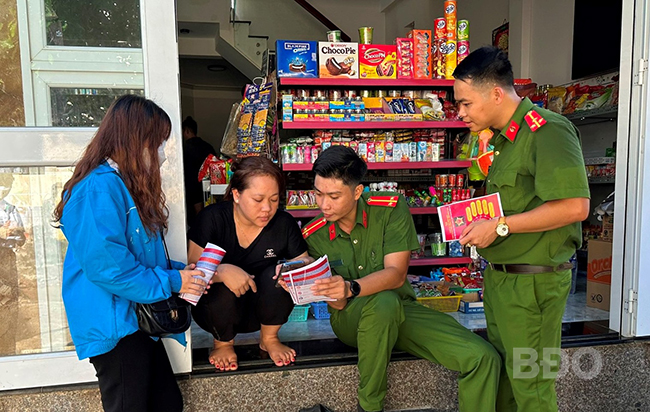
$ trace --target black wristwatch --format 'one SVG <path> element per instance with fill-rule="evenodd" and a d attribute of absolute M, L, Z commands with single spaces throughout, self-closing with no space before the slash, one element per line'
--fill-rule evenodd
<path fill-rule="evenodd" d="M 361 290 L 359 283 L 354 280 L 350 280 L 349 282 L 350 284 L 350 288 L 351 296 L 348 300 L 354 299 L 356 297 L 360 294 Z"/>

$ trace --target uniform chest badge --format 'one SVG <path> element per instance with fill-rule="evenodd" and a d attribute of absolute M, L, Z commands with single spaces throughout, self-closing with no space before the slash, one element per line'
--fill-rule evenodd
<path fill-rule="evenodd" d="M 514 120 L 512 120 L 509 125 L 506 131 L 506 137 L 513 143 L 517 135 L 518 131 L 520 127 Z"/>

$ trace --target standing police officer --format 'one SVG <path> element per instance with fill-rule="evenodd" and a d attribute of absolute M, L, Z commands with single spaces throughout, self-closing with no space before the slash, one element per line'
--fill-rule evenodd
<path fill-rule="evenodd" d="M 314 164 L 316 200 L 322 213 L 302 230 L 311 256 L 317 258 L 327 254 L 335 276 L 315 282 L 314 293 L 337 299 L 329 304 L 331 326 L 338 338 L 347 345 L 358 348 L 358 366 L 360 377 L 358 391 L 359 411 L 381 411 L 383 407 L 387 384 L 387 368 L 393 347 L 459 372 L 459 408 L 461 412 L 494 412 L 500 363 L 499 356 L 490 344 L 461 325 L 448 315 L 423 306 L 416 302 L 414 291 L 406 278 L 411 250 L 420 249 L 412 217 L 404 199 L 394 193 L 379 193 L 373 196 L 363 192 L 362 180 L 368 168 L 352 149 L 340 146 L 333 146 L 322 153 Z"/>
<path fill-rule="evenodd" d="M 500 193 L 505 217 L 472 223 L 464 232 L 460 243 L 478 246 L 480 254 L 490 262 L 485 274 L 484 301 L 489 339 L 502 357 L 503 363 L 497 400 L 497 412 L 540 412 L 557 411 L 555 376 L 559 368 L 562 317 L 571 285 L 571 264 L 567 263 L 581 244 L 581 222 L 588 217 L 590 195 L 578 131 L 572 123 L 559 114 L 537 107 L 527 98 L 522 99 L 514 92 L 512 67 L 504 53 L 493 47 L 483 47 L 471 53 L 455 70 L 454 94 L 459 107 L 459 115 L 472 132 L 490 128 L 498 130 L 490 143 L 494 145 L 493 162 L 488 174 L 486 187 L 488 193 Z"/>

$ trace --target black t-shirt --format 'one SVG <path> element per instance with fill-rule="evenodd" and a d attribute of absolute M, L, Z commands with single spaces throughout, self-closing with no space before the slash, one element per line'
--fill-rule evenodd
<path fill-rule="evenodd" d="M 220 202 L 204 209 L 197 216 L 194 224 L 188 233 L 189 239 L 201 247 L 210 242 L 226 250 L 226 254 L 222 262 L 235 265 L 239 267 L 251 275 L 255 275 L 272 265 L 276 265 L 278 260 L 295 258 L 307 251 L 307 245 L 296 222 L 292 216 L 285 211 L 279 210 L 248 248 L 242 248 L 238 242 L 233 214 L 233 202 Z"/>
<path fill-rule="evenodd" d="M 208 143 L 203 140 L 199 137 L 194 137 L 183 142 L 183 155 L 187 212 L 188 218 L 188 223 L 192 222 L 194 218 L 194 204 L 203 202 L 203 191 L 202 184 L 198 179 L 198 175 L 201 167 L 206 158 L 210 155 L 217 155 L 215 149 Z"/>

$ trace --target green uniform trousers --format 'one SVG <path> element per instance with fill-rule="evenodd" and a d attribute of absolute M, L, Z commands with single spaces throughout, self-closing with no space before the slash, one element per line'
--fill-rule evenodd
<path fill-rule="evenodd" d="M 435 311 L 411 300 L 401 299 L 396 291 L 384 291 L 370 296 L 358 297 L 350 301 L 343 311 L 333 311 L 331 325 L 338 338 L 347 345 L 358 348 L 358 366 L 360 377 L 358 392 L 359 405 L 366 411 L 382 411 L 387 388 L 387 369 L 393 347 L 459 372 L 459 408 L 461 412 L 494 412 L 501 364 L 499 355 L 488 342 L 462 326 L 449 315 Z"/>
<path fill-rule="evenodd" d="M 555 379 L 559 369 L 562 319 L 571 285 L 571 271 L 565 271 L 530 275 L 524 274 L 510 274 L 487 267 L 485 275 L 484 286 L 484 305 L 489 339 L 503 359 L 497 401 L 497 412 L 558 412 Z"/>

